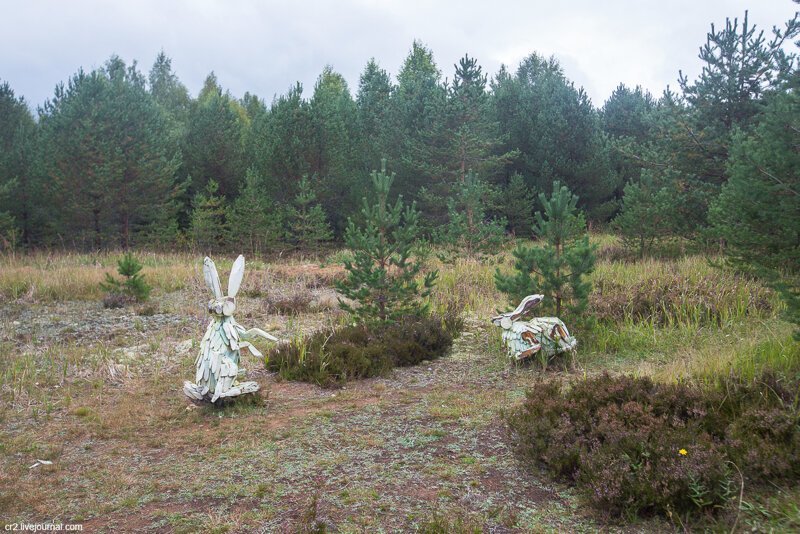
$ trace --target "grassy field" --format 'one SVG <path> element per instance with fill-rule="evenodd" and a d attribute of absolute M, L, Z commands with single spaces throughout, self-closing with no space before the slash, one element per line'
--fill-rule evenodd
<path fill-rule="evenodd" d="M 207 322 L 204 306 L 209 296 L 202 280 L 200 257 L 182 254 L 141 254 L 145 276 L 155 288 L 150 302 L 137 308 L 103 310 L 99 282 L 114 269 L 118 255 L 44 254 L 0 258 L 0 324 L 0 517 L 5 521 L 83 523 L 84 531 L 143 530 L 186 532 L 311 531 L 324 527 L 340 532 L 391 531 L 671 531 L 676 526 L 659 520 L 621 525 L 600 524 L 570 490 L 525 471 L 509 450 L 500 412 L 521 401 L 526 389 L 538 380 L 566 380 L 608 371 L 651 376 L 660 381 L 705 380 L 732 371 L 752 375 L 769 368 L 796 374 L 800 366 L 800 348 L 791 338 L 791 326 L 778 319 L 779 303 L 773 294 L 756 282 L 718 269 L 702 256 L 634 262 L 614 260 L 617 244 L 610 236 L 598 236 L 602 259 L 594 275 L 590 311 L 599 324 L 589 332 L 576 332 L 582 345 L 570 368 L 548 370 L 508 365 L 488 317 L 508 304 L 493 288 L 493 272 L 511 267 L 509 253 L 490 261 L 460 259 L 452 264 L 430 263 L 441 270 L 433 309 L 462 308 L 467 326 L 449 356 L 420 366 L 395 370 L 389 376 L 348 383 L 343 389 L 324 389 L 310 384 L 278 381 L 255 357 L 244 356 L 250 377 L 262 384 L 263 396 L 222 410 L 190 405 L 180 392 L 183 379 L 190 378 L 197 345 Z M 283 339 L 293 339 L 326 326 L 344 323 L 331 285 L 343 272 L 335 261 L 338 256 L 261 261 L 249 258 L 236 317 L 242 325 L 262 327 Z M 770 495 L 748 495 L 742 500 L 740 525 L 747 529 L 800 528 L 799 493 L 778 489 Z M 233 259 L 216 258 L 224 280 Z M 40 459 L 53 463 L 32 467 Z"/>

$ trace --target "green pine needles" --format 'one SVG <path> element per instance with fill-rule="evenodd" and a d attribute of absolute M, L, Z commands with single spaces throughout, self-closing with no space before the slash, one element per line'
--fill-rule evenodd
<path fill-rule="evenodd" d="M 238 196 L 228 208 L 227 215 L 227 228 L 229 232 L 229 243 L 235 243 L 246 250 L 252 255 L 257 255 L 273 248 L 281 240 L 284 231 L 283 227 L 284 219 L 282 212 L 266 192 L 265 180 L 251 167 L 246 174 L 244 184 Z M 199 221 L 205 224 L 207 219 Z"/>
<path fill-rule="evenodd" d="M 434 232 L 436 241 L 444 245 L 455 255 L 465 253 L 470 256 L 478 254 L 495 254 L 504 242 L 506 219 L 491 219 L 486 216 L 486 209 L 487 199 L 492 192 L 490 186 L 476 176 L 473 172 L 469 171 L 466 175 L 463 182 L 457 184 L 455 196 L 448 199 L 448 224 Z"/>
<path fill-rule="evenodd" d="M 534 224 L 533 211 L 536 201 L 535 193 L 527 184 L 525 179 L 520 173 L 514 173 L 510 178 L 507 186 L 500 191 L 500 200 L 498 208 L 507 222 L 507 226 L 512 234 L 517 237 L 529 237 Z"/>
<path fill-rule="evenodd" d="M 779 293 L 786 306 L 785 318 L 799 327 L 794 336 L 800 340 L 800 172 L 800 155 L 797 148 L 800 143 L 800 97 L 796 91 L 770 96 L 762 113 L 759 125 L 749 134 L 739 130 L 733 137 L 728 167 L 731 177 L 710 209 L 710 219 L 718 238 L 726 244 L 725 254 L 730 265 L 758 276 Z"/>
<path fill-rule="evenodd" d="M 572 194 L 568 188 L 555 181 L 552 194 L 548 199 L 543 193 L 538 196 L 544 210 L 535 214 L 534 232 L 544 243 L 540 246 L 527 247 L 519 244 L 513 252 L 515 259 L 515 274 L 502 274 L 498 268 L 495 273 L 495 284 L 499 291 L 508 294 L 511 305 L 517 305 L 526 295 L 541 294 L 545 296 L 542 306 L 553 311 L 558 317 L 565 311 L 576 318 L 585 310 L 592 284 L 585 277 L 594 270 L 595 261 L 594 246 L 590 244 L 584 216 L 577 208 L 578 197 Z"/>
<path fill-rule="evenodd" d="M 294 198 L 294 206 L 289 208 L 289 219 L 290 225 L 289 236 L 299 249 L 316 249 L 323 242 L 332 240 L 333 234 L 322 206 L 317 201 L 317 196 L 307 175 L 304 175 L 300 181 L 298 194 Z"/>
<path fill-rule="evenodd" d="M 638 258 L 644 258 L 660 241 L 675 236 L 680 225 L 676 218 L 680 217 L 680 199 L 676 194 L 674 189 L 649 170 L 643 170 L 639 179 L 630 181 L 624 188 L 623 204 L 620 212 L 613 221 L 613 226 L 622 236 L 623 244 L 627 250 L 636 250 Z M 667 170 L 664 174 L 675 181 L 678 177 Z"/>
<path fill-rule="evenodd" d="M 143 267 L 141 263 L 130 253 L 126 253 L 118 262 L 118 273 L 125 279 L 121 280 L 115 278 L 106 272 L 106 280 L 100 284 L 103 289 L 109 293 L 104 301 L 107 307 L 118 307 L 126 302 L 135 301 L 142 302 L 148 299 L 152 288 L 147 284 L 141 271 Z"/>
<path fill-rule="evenodd" d="M 197 193 L 194 198 L 192 215 L 190 224 L 191 238 L 194 245 L 202 250 L 211 250 L 224 246 L 228 230 L 226 216 L 225 197 L 218 195 L 219 185 L 215 180 L 209 180 L 204 190 Z"/>
<path fill-rule="evenodd" d="M 393 205 L 388 202 L 389 191 L 395 176 L 386 174 L 386 161 L 382 159 L 381 172 L 372 171 L 371 176 L 376 195 L 376 203 L 370 204 L 365 197 L 362 212 L 364 223 L 362 227 L 349 220 L 345 236 L 346 245 L 353 251 L 353 259 L 343 261 L 349 277 L 336 285 L 342 296 L 358 304 L 353 305 L 340 299 L 340 306 L 360 323 L 395 322 L 403 317 L 412 315 L 421 316 L 429 310 L 427 300 L 438 276 L 438 271 L 428 272 L 420 283 L 417 279 L 422 267 L 421 262 L 411 257 L 413 247 L 419 236 L 418 220 L 419 216 L 414 204 L 405 207 L 401 196 Z"/>

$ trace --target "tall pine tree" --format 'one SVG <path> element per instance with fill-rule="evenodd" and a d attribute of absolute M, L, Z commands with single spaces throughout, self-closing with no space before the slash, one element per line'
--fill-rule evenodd
<path fill-rule="evenodd" d="M 228 208 L 226 219 L 227 227 L 231 234 L 230 241 L 235 242 L 246 249 L 252 255 L 262 254 L 281 240 L 282 236 L 284 219 L 282 211 L 269 197 L 266 192 L 264 179 L 251 168 L 247 172 L 242 190 Z M 204 214 L 202 224 L 206 225 L 208 218 Z"/>
<path fill-rule="evenodd" d="M 509 229 L 514 236 L 521 237 L 531 237 L 534 220 L 533 214 L 537 203 L 536 196 L 528 186 L 523 176 L 515 172 L 510 178 L 508 185 L 501 189 L 498 210 L 502 216 L 506 219 Z"/>
<path fill-rule="evenodd" d="M 399 193 L 414 200 L 423 186 L 428 186 L 440 175 L 441 163 L 427 160 L 424 155 L 430 152 L 430 143 L 442 140 L 432 140 L 430 133 L 443 113 L 446 100 L 446 90 L 440 83 L 440 72 L 434 60 L 432 51 L 419 41 L 414 41 L 412 48 L 405 60 L 397 76 L 398 83 L 390 102 L 389 124 L 387 130 L 387 147 L 390 159 L 398 162 L 396 187 Z"/>
<path fill-rule="evenodd" d="M 365 183 L 358 179 L 358 164 L 355 152 L 356 144 L 356 105 L 350 94 L 348 86 L 342 75 L 335 72 L 328 66 L 324 69 L 315 86 L 310 105 L 313 126 L 312 161 L 312 171 L 318 178 L 319 200 L 325 210 L 332 215 L 331 219 L 334 226 L 341 233 L 346 225 L 346 217 L 357 210 L 360 198 L 359 191 L 363 191 Z"/>
<path fill-rule="evenodd" d="M 205 189 L 195 194 L 190 228 L 192 244 L 200 250 L 209 253 L 220 248 L 226 248 L 227 239 L 230 234 L 226 214 L 226 198 L 218 194 L 219 187 L 216 181 L 212 179 L 206 185 Z"/>
<path fill-rule="evenodd" d="M 387 145 L 388 141 L 387 120 L 391 96 L 394 89 L 391 83 L 389 75 L 373 58 L 369 61 L 360 77 L 356 101 L 357 107 L 357 117 L 360 163 L 359 169 L 366 175 L 379 164 L 380 160 L 387 155 L 388 150 Z"/>
<path fill-rule="evenodd" d="M 299 191 L 294 200 L 293 206 L 289 208 L 288 214 L 289 230 L 289 236 L 295 245 L 303 249 L 317 249 L 321 243 L 332 239 L 333 234 L 322 206 L 318 204 L 316 194 L 307 175 L 300 180 Z"/>
<path fill-rule="evenodd" d="M 154 226 L 170 226 L 178 209 L 177 201 L 183 185 L 175 180 L 180 160 L 170 140 L 167 118 L 146 89 L 145 80 L 134 64 L 129 67 L 115 55 L 102 68 L 87 74 L 81 71 L 71 78 L 67 86 L 59 86 L 53 99 L 46 103 L 41 117 L 43 157 L 46 170 L 59 198 L 59 225 L 64 241 L 78 243 L 84 238 L 94 247 L 113 245 L 128 247 L 140 242 Z"/>
<path fill-rule="evenodd" d="M 215 75 L 211 73 L 207 78 L 197 100 L 193 102 L 188 118 L 188 128 L 182 148 L 183 158 L 183 174 L 191 178 L 191 193 L 203 190 L 208 182 L 213 179 L 217 182 L 221 194 L 232 197 L 239 191 L 240 183 L 246 173 L 244 150 L 245 131 L 247 126 L 246 114 L 237 101 L 220 86 Z"/>
<path fill-rule="evenodd" d="M 542 191 L 548 190 L 554 180 L 559 180 L 573 190 L 582 191 L 581 205 L 593 219 L 604 220 L 615 210 L 615 193 L 620 186 L 619 177 L 611 170 L 606 144 L 601 134 L 599 117 L 585 91 L 567 80 L 561 66 L 555 58 L 546 59 L 534 53 L 522 61 L 514 76 L 503 68 L 493 80 L 493 106 L 502 130 L 508 134 L 507 149 L 520 151 L 511 168 L 526 177 L 531 188 Z"/>
<path fill-rule="evenodd" d="M 740 130 L 733 138 L 730 159 L 728 163 L 729 180 L 712 206 L 710 217 L 716 234 L 724 240 L 727 257 L 733 265 L 759 275 L 780 293 L 787 305 L 787 315 L 795 324 L 800 325 L 800 172 L 800 152 L 800 97 L 794 90 L 771 96 L 758 125 L 750 135 Z M 800 329 L 795 335 L 800 338 Z"/>
<path fill-rule="evenodd" d="M 302 97 L 302 85 L 298 83 L 285 94 L 274 99 L 267 114 L 255 119 L 252 127 L 253 167 L 260 175 L 265 177 L 268 193 L 276 202 L 289 203 L 296 193 L 298 184 L 302 176 L 310 173 L 313 159 L 310 148 L 313 144 L 314 128 L 309 104 Z"/>
<path fill-rule="evenodd" d="M 8 83 L 0 83 L 0 238 L 5 248 L 13 248 L 20 242 L 28 247 L 41 239 L 46 221 L 42 208 L 45 201 L 45 190 L 37 168 L 37 134 L 36 125 L 27 104 L 23 98 L 17 98 Z"/>

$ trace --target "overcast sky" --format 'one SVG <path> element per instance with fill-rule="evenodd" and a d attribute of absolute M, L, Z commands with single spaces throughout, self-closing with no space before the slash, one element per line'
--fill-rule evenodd
<path fill-rule="evenodd" d="M 692 78 L 701 71 L 697 55 L 712 22 L 722 27 L 727 16 L 741 18 L 748 8 L 751 22 L 768 31 L 774 24 L 781 25 L 793 15 L 796 5 L 789 0 L 670 0 L 542 1 L 466 0 L 446 2 L 407 0 L 358 0 L 277 2 L 248 0 L 9 0 L 0 3 L 0 80 L 7 81 L 18 95 L 23 95 L 32 106 L 39 105 L 52 95 L 55 86 L 82 67 L 87 71 L 102 65 L 112 53 L 129 62 L 135 59 L 146 73 L 162 48 L 172 60 L 175 72 L 195 96 L 207 74 L 214 70 L 222 86 L 240 98 L 247 90 L 269 101 L 297 81 L 303 82 L 306 96 L 310 96 L 316 78 L 327 63 L 344 75 L 355 95 L 359 75 L 371 56 L 394 77 L 415 38 L 429 46 L 443 75 L 452 79 L 453 64 L 467 52 L 492 76 L 503 62 L 515 69 L 520 60 L 532 52 L 557 56 L 570 79 L 583 86 L 598 107 L 621 81 L 631 87 L 639 84 L 658 96 L 668 83 L 674 87 L 680 68 Z"/>

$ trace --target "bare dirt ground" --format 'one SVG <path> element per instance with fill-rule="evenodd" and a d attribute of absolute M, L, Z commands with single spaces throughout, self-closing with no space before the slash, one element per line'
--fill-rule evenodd
<path fill-rule="evenodd" d="M 487 532 L 557 532 L 616 530 L 585 513 L 573 493 L 521 468 L 508 446 L 500 411 L 518 402 L 540 373 L 527 368 L 511 368 L 494 347 L 488 323 L 472 317 L 448 356 L 420 366 L 396 370 L 386 377 L 348 383 L 344 389 L 325 389 L 305 383 L 279 382 L 256 358 L 245 356 L 248 377 L 260 382 L 263 394 L 252 402 L 217 408 L 192 406 L 181 393 L 182 380 L 191 377 L 196 347 L 205 325 L 202 290 L 196 287 L 163 296 L 157 309 L 141 315 L 130 309 L 104 310 L 98 302 L 6 305 L 0 311 L 4 337 L 0 345 L 3 365 L 16 365 L 12 392 L 4 391 L 0 441 L 0 516 L 5 521 L 82 523 L 85 532 L 136 531 L 195 532 L 295 532 L 323 526 L 337 532 L 416 531 L 436 518 L 478 526 Z M 285 339 L 332 321 L 330 311 L 287 316 L 266 314 L 258 298 L 246 298 L 236 316 L 244 326 L 262 326 Z M 638 526 L 648 532 L 663 525 Z M 39 459 L 53 464 L 31 467 Z"/>

